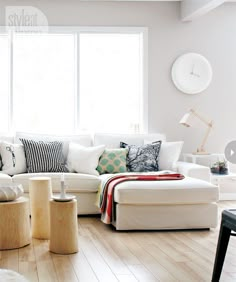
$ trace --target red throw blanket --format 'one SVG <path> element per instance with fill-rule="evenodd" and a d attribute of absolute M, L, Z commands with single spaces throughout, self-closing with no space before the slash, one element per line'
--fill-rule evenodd
<path fill-rule="evenodd" d="M 167 181 L 174 180 L 181 180 L 185 177 L 183 175 L 175 173 L 176 174 L 168 174 L 142 175 L 144 174 L 136 175 L 132 174 L 130 175 L 124 174 L 126 175 L 121 175 L 113 176 L 101 184 L 100 195 L 100 205 L 102 216 L 102 218 L 101 218 L 104 223 L 109 224 L 112 222 L 112 215 L 115 213 L 114 208 L 114 202 L 113 198 L 114 192 L 115 187 L 119 184 L 126 181 L 162 181 L 169 180 Z"/>

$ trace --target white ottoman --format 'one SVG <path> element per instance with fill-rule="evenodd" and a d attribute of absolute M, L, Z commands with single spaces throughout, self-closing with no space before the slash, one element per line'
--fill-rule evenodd
<path fill-rule="evenodd" d="M 219 200 L 219 192 L 218 187 L 208 182 L 201 180 L 187 177 L 182 180 L 160 181 L 130 181 L 121 183 L 116 186 L 114 197 L 116 204 L 116 214 L 113 223 L 117 230 L 137 230 L 166 229 L 198 229 L 213 228 L 217 226 L 218 210 L 216 202 Z"/>

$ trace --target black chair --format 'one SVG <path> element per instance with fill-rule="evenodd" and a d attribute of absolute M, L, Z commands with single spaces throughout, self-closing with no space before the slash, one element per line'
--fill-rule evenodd
<path fill-rule="evenodd" d="M 215 260 L 213 272 L 212 277 L 212 281 L 215 282 L 219 281 L 221 274 L 222 269 L 224 262 L 225 256 L 227 249 L 230 236 L 231 235 L 236 237 L 236 233 L 231 232 L 233 231 L 236 232 L 236 209 L 231 209 L 229 210 L 225 210 L 222 212 L 222 216 L 220 229 L 217 247 Z"/>

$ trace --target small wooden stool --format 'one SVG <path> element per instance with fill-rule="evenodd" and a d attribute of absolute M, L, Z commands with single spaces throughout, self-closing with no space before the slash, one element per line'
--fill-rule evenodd
<path fill-rule="evenodd" d="M 4 202 L 0 202 L 0 249 L 2 250 L 19 248 L 27 245 L 31 243 L 30 232 L 29 206 L 29 199 L 21 197 L 14 201 Z"/>
<path fill-rule="evenodd" d="M 47 177 L 34 177 L 29 179 L 29 189 L 31 216 L 32 237 L 39 239 L 49 239 L 50 233 L 50 224 L 49 205 L 49 201 L 52 195 L 51 178 Z"/>
<path fill-rule="evenodd" d="M 77 212 L 77 201 L 76 199 L 66 202 L 59 202 L 52 200 L 50 202 L 50 236 L 49 251 L 60 254 L 69 254 L 73 253 L 78 252 L 78 235 Z"/>

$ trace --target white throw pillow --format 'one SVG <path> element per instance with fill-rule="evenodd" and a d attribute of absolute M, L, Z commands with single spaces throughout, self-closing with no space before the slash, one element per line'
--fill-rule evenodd
<path fill-rule="evenodd" d="M 74 143 L 69 143 L 69 150 L 67 160 L 67 164 L 69 171 L 87 174 L 95 175 L 99 175 L 98 171 L 96 169 L 98 165 L 99 159 L 105 149 L 105 145 L 103 145 L 92 147 L 85 147 L 81 145 Z"/>
<path fill-rule="evenodd" d="M 4 141 L 0 143 L 0 153 L 2 161 L 2 172 L 7 174 L 12 175 L 23 173 L 27 171 L 26 164 L 25 154 L 23 145 L 18 144 L 14 144 L 6 142 L 5 143 Z"/>
<path fill-rule="evenodd" d="M 176 163 L 179 159 L 183 145 L 184 142 L 182 141 L 178 141 L 176 142 L 162 142 L 160 151 L 159 156 L 159 170 L 176 170 Z M 144 143 L 147 144 L 151 143 L 150 141 L 146 141 L 145 139 Z"/>

